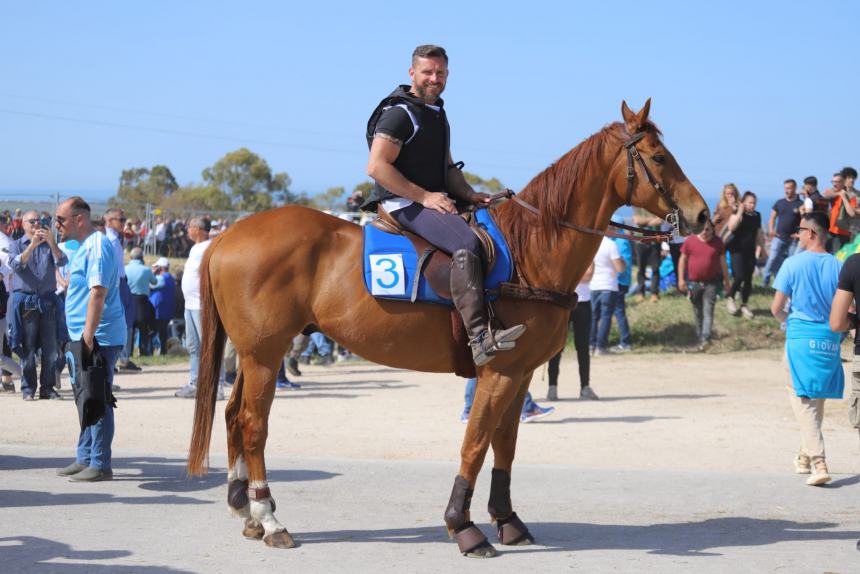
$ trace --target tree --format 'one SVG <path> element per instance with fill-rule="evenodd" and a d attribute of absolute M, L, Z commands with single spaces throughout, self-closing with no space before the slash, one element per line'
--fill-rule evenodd
<path fill-rule="evenodd" d="M 166 210 L 219 211 L 226 211 L 234 209 L 231 197 L 217 187 L 210 185 L 188 185 L 180 188 L 163 201 L 162 207 Z"/>
<path fill-rule="evenodd" d="M 345 203 L 344 196 L 346 188 L 342 187 L 333 187 L 328 189 L 324 192 L 317 195 L 312 199 L 312 206 L 320 210 L 329 211 L 343 211 Z"/>
<path fill-rule="evenodd" d="M 157 165 L 150 168 L 135 168 L 123 170 L 120 179 L 118 194 L 109 199 L 109 204 L 113 206 L 134 206 L 147 203 L 160 204 L 165 197 L 169 197 L 179 188 L 172 173 L 168 167 L 161 165 Z"/>
<path fill-rule="evenodd" d="M 287 190 L 292 181 L 286 173 L 273 173 L 266 161 L 246 148 L 241 149 L 228 153 L 211 167 L 205 169 L 202 174 L 204 180 L 208 185 L 218 189 L 231 198 L 234 207 L 243 211 L 259 211 L 272 207 L 276 199 L 282 199 L 284 203 L 292 203 L 295 197 Z"/>
<path fill-rule="evenodd" d="M 496 177 L 486 180 L 475 174 L 469 172 L 463 171 L 463 175 L 466 180 L 476 191 L 491 194 L 497 193 L 504 190 L 504 186 Z"/>

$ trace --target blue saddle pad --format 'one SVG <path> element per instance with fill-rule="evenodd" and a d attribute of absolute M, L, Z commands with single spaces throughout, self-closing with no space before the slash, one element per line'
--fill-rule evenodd
<path fill-rule="evenodd" d="M 365 225 L 364 230 L 364 240 L 363 259 L 365 284 L 369 293 L 375 297 L 383 299 L 410 301 L 413 289 L 419 255 L 410 240 L 401 235 L 384 232 L 371 225 Z M 488 231 L 496 246 L 496 261 L 485 280 L 485 288 L 491 289 L 497 288 L 499 284 L 510 280 L 513 272 L 513 263 L 509 248 L 487 209 L 480 209 L 475 213 L 476 220 L 480 226 Z M 451 306 L 454 302 L 435 293 L 423 276 L 416 278 L 419 282 L 416 302 L 427 302 Z M 495 297 L 488 297 L 491 301 Z"/>

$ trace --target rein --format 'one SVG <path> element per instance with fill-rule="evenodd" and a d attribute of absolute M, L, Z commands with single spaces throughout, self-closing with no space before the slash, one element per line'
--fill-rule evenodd
<path fill-rule="evenodd" d="M 655 179 L 644 161 L 635 144 L 645 137 L 645 132 L 639 132 L 622 144 L 627 154 L 627 189 L 625 205 L 630 205 L 635 187 L 636 166 L 637 162 L 642 170 L 646 179 L 663 199 L 667 202 L 671 210 L 665 219 L 672 227 L 672 231 L 664 232 L 657 230 L 651 230 L 619 223 L 610 222 L 609 227 L 631 232 L 633 235 L 606 230 L 601 230 L 565 221 L 560 222 L 561 226 L 570 229 L 589 234 L 614 238 L 624 238 L 639 242 L 660 242 L 668 240 L 679 231 L 679 206 L 659 181 Z M 513 191 L 508 189 L 492 196 L 490 200 L 509 198 L 522 207 L 531 212 L 540 216 L 540 210 L 515 195 Z"/>

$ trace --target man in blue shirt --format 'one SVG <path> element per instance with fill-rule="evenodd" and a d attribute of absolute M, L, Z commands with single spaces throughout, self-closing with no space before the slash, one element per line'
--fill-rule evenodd
<path fill-rule="evenodd" d="M 11 243 L 9 265 L 19 279 L 12 294 L 10 325 L 11 332 L 10 343 L 12 350 L 23 359 L 22 395 L 25 402 L 34 400 L 37 383 L 36 362 L 36 352 L 41 348 L 41 367 L 39 377 L 40 399 L 59 399 L 60 395 L 53 389 L 57 378 L 55 369 L 58 339 L 58 305 L 56 293 L 56 269 L 68 263 L 67 257 L 59 248 L 49 227 L 50 217 L 43 222 L 36 211 L 29 211 L 22 216 L 25 235 Z"/>
<path fill-rule="evenodd" d="M 132 296 L 134 312 L 133 337 L 135 332 L 139 333 L 139 350 L 141 356 L 148 356 L 152 355 L 151 338 L 151 333 L 154 321 L 154 311 L 149 299 L 150 291 L 157 283 L 154 273 L 144 262 L 143 250 L 139 247 L 134 247 L 130 253 L 130 261 L 124 268 Z"/>
<path fill-rule="evenodd" d="M 789 400 L 801 430 L 801 448 L 795 460 L 796 473 L 811 474 L 806 483 L 812 486 L 819 486 L 831 481 L 826 463 L 822 426 L 825 398 L 843 398 L 844 376 L 840 356 L 841 335 L 831 330 L 829 322 L 832 302 L 837 289 L 841 263 L 825 250 L 829 224 L 826 214 L 818 212 L 803 214 L 798 230 L 800 246 L 804 251 L 785 260 L 774 282 L 775 293 L 771 310 L 776 319 L 787 322 L 785 350 L 790 373 Z M 791 309 L 786 312 L 787 302 Z"/>
<path fill-rule="evenodd" d="M 176 283 L 169 269 L 169 260 L 161 256 L 153 267 L 157 284 L 151 290 L 149 298 L 155 312 L 155 331 L 158 335 L 161 355 L 165 355 L 167 351 L 168 329 L 170 321 L 173 317 L 175 311 L 176 289 Z"/>
<path fill-rule="evenodd" d="M 801 216 L 803 201 L 796 192 L 797 186 L 795 179 L 787 179 L 784 183 L 784 190 L 785 198 L 779 200 L 774 204 L 768 226 L 768 235 L 771 240 L 769 256 L 763 272 L 763 286 L 769 285 L 771 278 L 777 274 L 784 260 L 794 254 L 798 246 L 796 235 Z"/>
<path fill-rule="evenodd" d="M 106 367 L 107 388 L 111 387 L 116 354 L 125 343 L 126 333 L 124 312 L 119 295 L 119 277 L 114 253 L 106 236 L 92 228 L 90 206 L 81 197 L 71 197 L 57 207 L 57 227 L 64 240 L 77 240 L 81 244 L 69 264 L 66 304 L 66 322 L 71 342 L 81 342 L 83 356 L 91 359 L 91 364 L 99 364 Z M 104 415 L 93 424 L 85 427 L 80 431 L 75 462 L 56 472 L 61 476 L 67 476 L 74 481 L 92 482 L 112 479 L 111 450 L 114 431 L 113 397 L 104 406 Z M 72 381 L 79 386 L 82 381 Z"/>
<path fill-rule="evenodd" d="M 126 216 L 123 210 L 119 208 L 111 208 L 106 211 L 102 218 L 105 226 L 105 234 L 110 242 L 115 255 L 115 260 L 119 262 L 117 269 L 119 277 L 120 298 L 125 311 L 127 334 L 127 343 L 119 353 L 117 367 L 122 371 L 138 372 L 143 370 L 131 360 L 131 351 L 130 347 L 133 342 L 132 332 L 135 318 L 133 302 L 123 264 L 124 259 L 123 242 L 123 229 L 127 220 Z"/>

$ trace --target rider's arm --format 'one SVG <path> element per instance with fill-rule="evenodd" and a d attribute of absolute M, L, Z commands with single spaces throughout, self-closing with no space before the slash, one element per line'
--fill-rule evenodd
<path fill-rule="evenodd" d="M 399 154 L 402 144 L 389 136 L 377 134 L 372 143 L 368 162 L 367 173 L 371 177 L 385 189 L 395 194 L 441 212 L 456 213 L 453 203 L 441 193 L 431 193 L 410 181 L 393 165 Z"/>
<path fill-rule="evenodd" d="M 489 204 L 489 195 L 476 192 L 466 180 L 461 170 L 455 166 L 449 149 L 446 159 L 447 163 L 446 178 L 446 192 L 452 196 L 472 203 L 485 204 Z"/>

